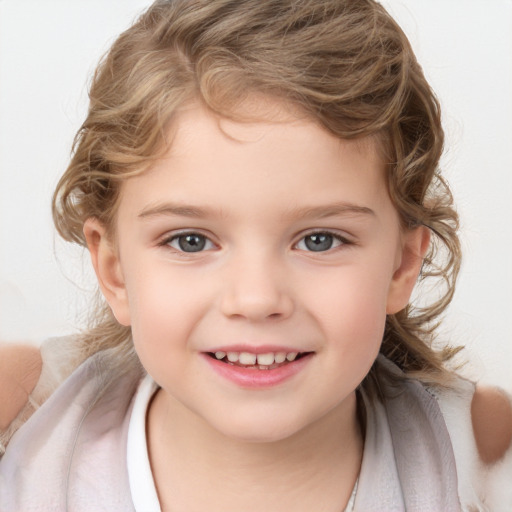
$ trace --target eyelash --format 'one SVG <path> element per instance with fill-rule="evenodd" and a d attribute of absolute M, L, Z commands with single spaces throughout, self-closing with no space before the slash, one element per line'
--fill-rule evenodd
<path fill-rule="evenodd" d="M 208 236 L 196 231 L 183 231 L 185 232 L 176 233 L 166 237 L 157 245 L 170 248 L 180 255 L 188 255 L 196 253 L 201 253 L 209 250 L 216 245 Z M 300 238 L 298 242 L 294 243 L 293 248 L 298 248 L 299 244 L 303 243 L 307 245 L 305 249 L 298 249 L 306 252 L 315 253 L 315 252 L 326 253 L 344 246 L 354 245 L 354 243 L 337 233 L 329 230 L 316 230 L 305 234 Z M 204 248 L 205 246 L 201 247 L 196 251 L 186 251 L 181 248 L 172 246 L 171 243 L 175 241 L 179 243 L 179 239 L 187 236 L 191 237 L 194 236 L 199 237 L 203 240 L 205 245 L 209 244 L 212 246 L 207 249 Z M 333 247 L 329 247 L 324 250 L 314 251 L 316 250 L 308 250 L 306 239 L 316 235 L 325 235 L 332 238 L 332 242 L 338 244 Z"/>
<path fill-rule="evenodd" d="M 205 242 L 205 244 L 210 244 L 213 246 L 215 246 L 214 242 L 206 235 L 196 231 L 186 231 L 173 234 L 164 238 L 158 245 L 164 247 L 168 247 L 174 250 L 178 254 L 183 255 L 194 254 L 194 252 L 204 252 L 204 247 L 197 251 L 185 251 L 177 247 L 174 247 L 170 244 L 174 241 L 178 241 L 178 244 L 180 238 L 196 236 L 202 238 Z"/>
<path fill-rule="evenodd" d="M 342 236 L 338 233 L 332 231 L 326 230 L 314 230 L 302 236 L 298 242 L 293 245 L 296 247 L 302 242 L 306 243 L 305 242 L 306 238 L 318 235 L 326 235 L 332 238 L 333 242 L 338 242 L 339 244 L 334 247 L 330 247 L 323 251 L 318 251 L 302 249 L 308 252 L 314 253 L 317 252 L 329 252 L 333 250 L 338 249 L 343 246 L 353 245 L 353 242 Z"/>

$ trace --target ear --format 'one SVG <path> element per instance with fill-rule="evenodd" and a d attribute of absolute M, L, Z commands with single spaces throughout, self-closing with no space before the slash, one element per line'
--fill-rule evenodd
<path fill-rule="evenodd" d="M 405 231 L 402 235 L 401 249 L 399 250 L 397 267 L 394 272 L 388 293 L 386 314 L 394 314 L 405 308 L 409 302 L 414 287 L 421 269 L 422 263 L 430 243 L 430 230 L 424 226 Z"/>
<path fill-rule="evenodd" d="M 117 249 L 107 236 L 106 229 L 104 225 L 97 219 L 93 218 L 88 218 L 84 224 L 83 230 L 91 257 L 92 262 L 100 288 L 105 298 L 110 306 L 115 317 L 119 323 L 126 326 L 130 325 L 130 319 L 128 298 Z"/>

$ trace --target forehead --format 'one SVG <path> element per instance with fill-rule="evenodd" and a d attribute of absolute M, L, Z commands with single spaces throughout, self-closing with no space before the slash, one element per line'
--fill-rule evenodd
<path fill-rule="evenodd" d="M 282 104 L 266 100 L 248 105 L 244 121 L 223 118 L 196 104 L 187 106 L 175 118 L 169 129 L 169 147 L 164 156 L 149 169 L 137 177 L 128 179 L 123 185 L 121 205 L 141 208 L 167 201 L 210 203 L 226 211 L 247 210 L 252 203 L 259 201 L 261 212 L 265 206 L 274 208 L 276 204 L 291 209 L 309 201 L 314 207 L 323 202 L 333 203 L 342 201 L 359 202 L 363 206 L 374 205 L 387 199 L 384 168 L 376 140 L 370 137 L 351 141 L 339 139 L 315 122 Z"/>
<path fill-rule="evenodd" d="M 368 136 L 350 139 L 341 139 L 330 132 L 316 119 L 305 113 L 301 107 L 292 103 L 270 96 L 265 96 L 257 93 L 253 93 L 235 109 L 230 109 L 225 113 L 217 114 L 196 101 L 189 102 L 182 106 L 170 124 L 168 135 L 169 150 L 168 154 L 178 154 L 179 150 L 188 142 L 201 135 L 206 130 L 223 134 L 226 138 L 243 143 L 257 142 L 266 137 L 267 144 L 272 140 L 272 134 L 280 130 L 283 134 L 287 128 L 295 128 L 287 131 L 289 135 L 297 139 L 302 136 L 313 139 L 317 142 L 322 139 L 324 143 L 330 142 L 341 147 L 346 146 L 368 157 L 382 160 L 382 147 L 385 143 L 379 135 Z"/>

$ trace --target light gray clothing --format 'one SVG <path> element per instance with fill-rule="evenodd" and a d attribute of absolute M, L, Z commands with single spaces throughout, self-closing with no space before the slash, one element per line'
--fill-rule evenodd
<path fill-rule="evenodd" d="M 113 377 L 108 353 L 98 353 L 83 363 L 12 438 L 0 463 L 0 511 L 5 512 L 59 511 L 134 512 L 129 485 L 126 460 L 127 432 L 134 393 L 142 376 L 140 367 L 128 368 L 123 375 Z M 363 460 L 354 510 L 361 512 L 457 512 L 462 510 L 459 500 L 456 465 L 451 441 L 437 398 L 416 381 L 403 380 L 396 386 L 384 379 L 379 385 L 387 398 L 382 401 L 363 395 L 367 424 Z M 399 376 L 400 370 L 380 356 L 377 364 L 386 366 Z"/>

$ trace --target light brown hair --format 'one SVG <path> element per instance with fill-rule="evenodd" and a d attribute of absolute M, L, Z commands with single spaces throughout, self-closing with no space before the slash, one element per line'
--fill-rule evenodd
<path fill-rule="evenodd" d="M 444 364 L 456 351 L 447 347 L 436 351 L 432 345 L 438 321 L 452 297 L 460 262 L 460 247 L 457 235 L 458 222 L 450 191 L 437 169 L 444 141 L 439 105 L 418 64 L 405 34 L 379 3 L 368 0 L 158 0 L 117 40 L 100 64 L 91 82 L 89 114 L 76 136 L 72 161 L 58 184 L 53 201 L 54 223 L 64 239 L 86 246 L 82 230 L 85 219 L 95 216 L 112 231 L 121 182 L 131 175 L 142 172 L 163 152 L 166 128 L 181 106 L 194 99 L 223 116 L 237 117 L 237 107 L 252 94 L 260 94 L 286 101 L 339 137 L 350 139 L 374 136 L 382 143 L 386 159 L 389 193 L 406 230 L 422 224 L 429 227 L 434 236 L 419 280 L 442 280 L 442 291 L 433 303 L 419 307 L 410 306 L 387 319 L 381 351 L 406 372 L 427 381 L 446 382 L 449 376 Z M 106 303 L 94 314 L 95 324 L 82 335 L 84 357 L 102 349 L 115 347 L 132 357 L 130 329 L 118 324 Z"/>

